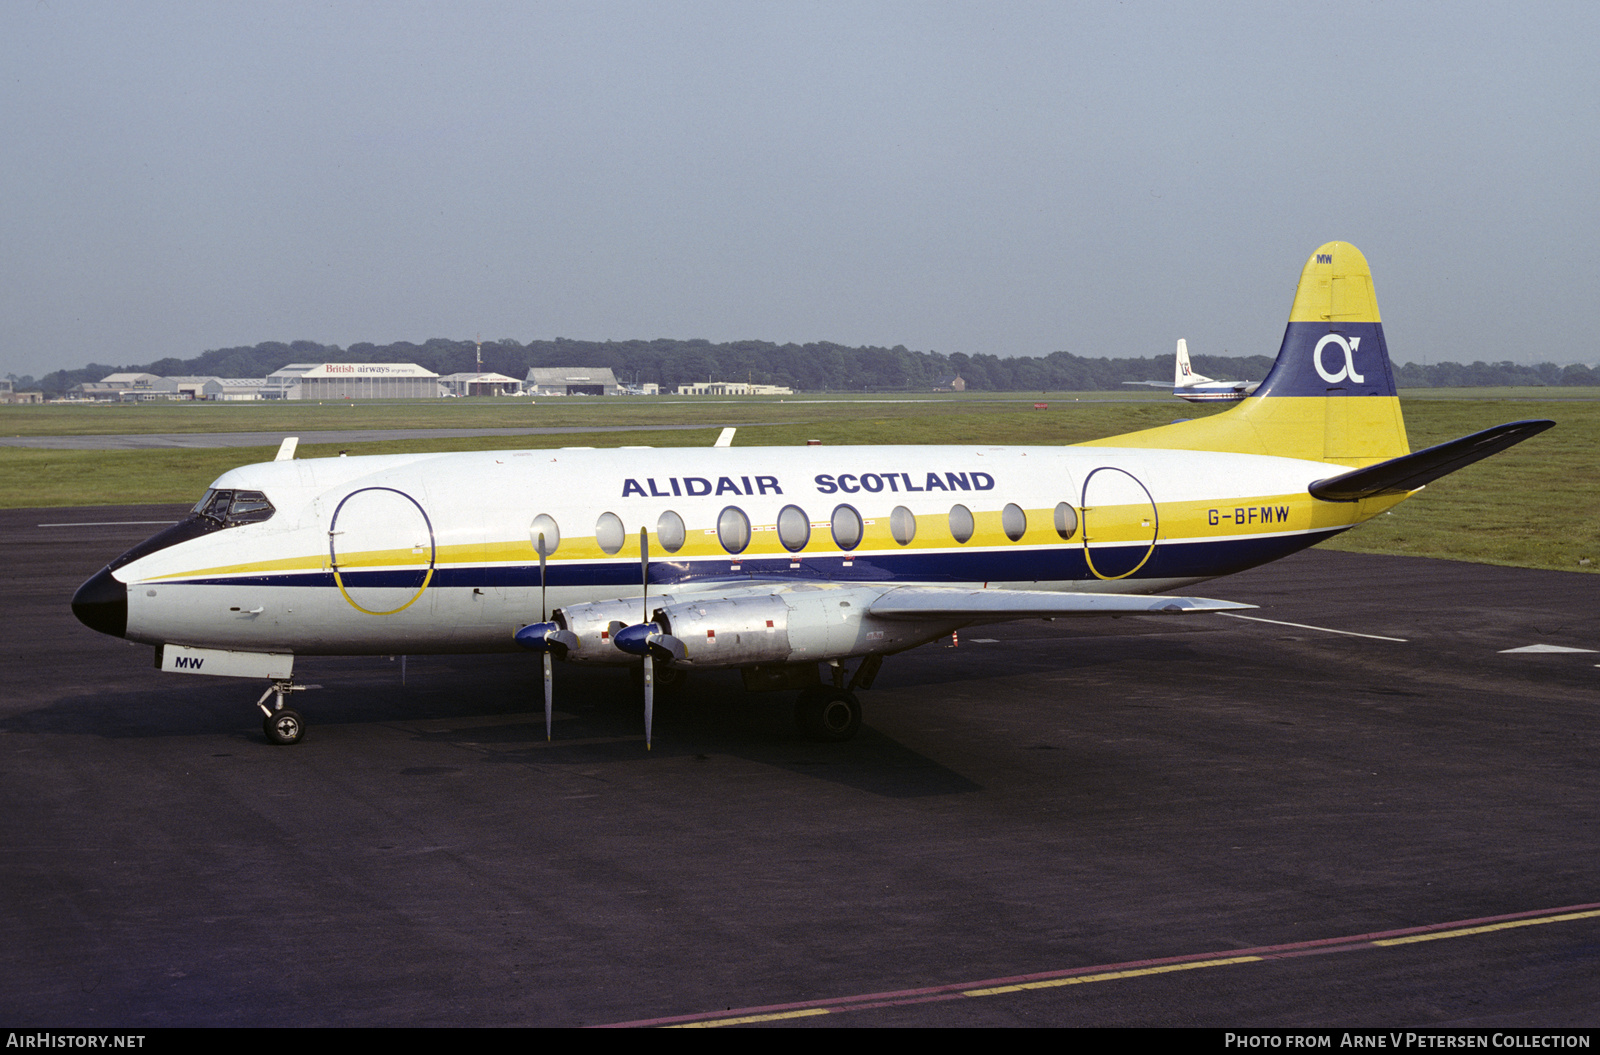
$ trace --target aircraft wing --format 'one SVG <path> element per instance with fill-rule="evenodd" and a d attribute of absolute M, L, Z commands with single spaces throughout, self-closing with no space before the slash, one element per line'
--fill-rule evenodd
<path fill-rule="evenodd" d="M 869 615 L 885 618 L 967 617 L 985 621 L 1037 618 L 1197 613 L 1249 609 L 1255 605 L 1201 598 L 1126 594 L 975 589 L 953 587 L 911 586 L 889 589 L 868 607 Z"/>
<path fill-rule="evenodd" d="M 1535 419 L 1504 424 L 1416 452 L 1312 483 L 1308 489 L 1314 497 L 1328 501 L 1348 502 L 1383 495 L 1400 494 L 1414 491 L 1437 479 L 1516 444 L 1554 426 L 1555 421 Z"/>

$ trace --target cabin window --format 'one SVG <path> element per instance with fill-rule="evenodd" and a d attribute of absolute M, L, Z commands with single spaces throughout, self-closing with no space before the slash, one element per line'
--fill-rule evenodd
<path fill-rule="evenodd" d="M 548 557 L 554 553 L 560 544 L 560 530 L 555 520 L 547 514 L 540 514 L 534 518 L 530 526 L 530 540 L 536 553 Z"/>
<path fill-rule="evenodd" d="M 615 513 L 605 512 L 597 520 L 595 534 L 597 544 L 607 555 L 616 555 L 622 548 L 626 539 L 626 531 L 620 518 Z"/>
<path fill-rule="evenodd" d="M 811 529 L 808 514 L 797 506 L 789 505 L 780 510 L 777 520 L 777 531 L 781 542 L 789 552 L 800 552 L 809 542 Z"/>
<path fill-rule="evenodd" d="M 192 509 L 192 514 L 199 515 L 228 527 L 265 521 L 274 515 L 275 509 L 264 494 L 258 491 L 222 489 L 208 489 L 203 497 Z"/>
<path fill-rule="evenodd" d="M 914 539 L 917 528 L 915 515 L 905 506 L 897 506 L 890 515 L 890 526 L 891 534 L 895 541 L 902 546 L 907 545 Z"/>
<path fill-rule="evenodd" d="M 657 540 L 666 553 L 676 553 L 686 542 L 686 531 L 683 519 L 675 512 L 670 510 L 663 513 L 658 520 L 657 529 Z"/>
<path fill-rule="evenodd" d="M 1002 512 L 1002 530 L 1009 539 L 1014 542 L 1019 541 L 1027 531 L 1027 519 L 1025 511 L 1019 506 L 1013 503 L 1005 506 Z"/>
<path fill-rule="evenodd" d="M 950 509 L 949 516 L 949 532 L 956 542 L 964 544 L 973 536 L 975 529 L 975 523 L 973 515 L 965 505 L 957 504 Z"/>
<path fill-rule="evenodd" d="M 863 521 L 859 512 L 849 505 L 839 505 L 833 512 L 831 520 L 832 535 L 839 548 L 848 551 L 855 549 L 860 544 L 864 530 Z"/>
<path fill-rule="evenodd" d="M 1059 536 L 1064 540 L 1070 540 L 1077 530 L 1078 520 L 1076 511 L 1070 503 L 1062 502 L 1055 507 L 1054 514 L 1054 526 Z"/>
<path fill-rule="evenodd" d="M 751 525 L 748 517 L 739 507 L 729 506 L 724 509 L 719 516 L 717 524 L 718 538 L 725 550 L 732 554 L 738 554 L 748 547 L 751 535 Z"/>

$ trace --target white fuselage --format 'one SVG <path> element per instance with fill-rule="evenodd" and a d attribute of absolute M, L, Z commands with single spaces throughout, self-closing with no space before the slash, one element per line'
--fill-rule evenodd
<path fill-rule="evenodd" d="M 113 571 L 128 587 L 127 638 L 151 643 L 309 654 L 375 654 L 512 650 L 514 631 L 561 606 L 641 595 L 640 531 L 648 533 L 650 594 L 694 595 L 763 582 L 778 588 L 924 584 L 1059 591 L 1155 593 L 1249 567 L 1308 546 L 1375 513 L 1366 503 L 1319 503 L 1305 492 L 1311 482 L 1346 470 L 1346 466 L 1267 456 L 1099 447 L 897 447 L 563 449 L 337 458 L 260 463 L 229 471 L 212 488 L 260 491 L 276 510 L 269 520 L 214 531 L 152 552 Z M 542 580 L 534 539 L 542 529 L 549 554 Z M 682 538 L 676 539 L 670 513 L 682 520 Z"/>

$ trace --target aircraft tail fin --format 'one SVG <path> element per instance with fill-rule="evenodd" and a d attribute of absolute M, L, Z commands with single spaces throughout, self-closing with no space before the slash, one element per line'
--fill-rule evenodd
<path fill-rule="evenodd" d="M 1179 389 L 1210 382 L 1214 379 L 1194 373 L 1190 360 L 1186 339 L 1179 338 L 1177 342 L 1175 365 L 1174 388 Z"/>
<path fill-rule="evenodd" d="M 1156 447 L 1271 455 L 1337 462 L 1358 467 L 1402 456 L 1410 451 L 1367 261 L 1357 248 L 1347 243 L 1331 241 L 1315 250 L 1303 268 L 1278 356 L 1271 371 L 1257 389 L 1229 412 L 1093 442 L 1095 446 Z M 1180 341 L 1180 369 L 1187 347 Z"/>

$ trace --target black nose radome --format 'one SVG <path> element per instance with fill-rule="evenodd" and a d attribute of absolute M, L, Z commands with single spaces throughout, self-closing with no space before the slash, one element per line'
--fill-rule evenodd
<path fill-rule="evenodd" d="M 84 583 L 75 594 L 72 601 L 74 615 L 85 625 L 104 634 L 120 637 L 125 636 L 128 611 L 127 586 L 113 577 L 109 568 L 105 568 Z"/>

